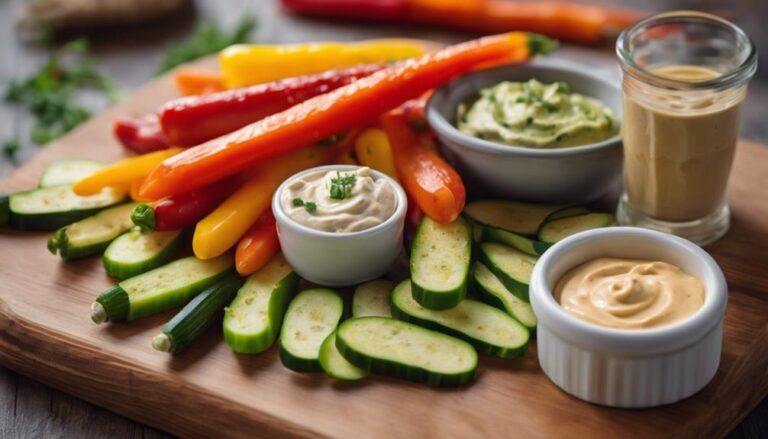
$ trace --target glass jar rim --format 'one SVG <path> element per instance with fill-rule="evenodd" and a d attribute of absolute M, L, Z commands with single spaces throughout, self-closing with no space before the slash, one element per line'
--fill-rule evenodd
<path fill-rule="evenodd" d="M 616 52 L 625 73 L 639 80 L 653 83 L 659 86 L 674 90 L 697 90 L 715 88 L 726 88 L 737 85 L 751 78 L 757 70 L 757 51 L 754 42 L 742 29 L 731 22 L 720 17 L 703 12 L 682 10 L 663 13 L 651 16 L 641 20 L 630 27 L 622 31 L 616 42 Z M 735 34 L 737 38 L 747 43 L 749 52 L 743 62 L 736 67 L 717 77 L 709 80 L 693 82 L 679 80 L 658 75 L 639 65 L 635 62 L 630 53 L 630 37 L 636 30 L 652 25 L 668 23 L 682 23 L 685 22 L 707 23 L 720 26 L 729 30 Z"/>

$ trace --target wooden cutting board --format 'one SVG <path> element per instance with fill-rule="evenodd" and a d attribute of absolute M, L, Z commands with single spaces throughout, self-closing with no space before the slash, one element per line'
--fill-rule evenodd
<path fill-rule="evenodd" d="M 729 194 L 733 216 L 733 228 L 722 240 L 707 248 L 723 268 L 731 291 L 726 316 L 722 363 L 714 381 L 694 397 L 666 407 L 643 410 L 611 409 L 585 403 L 558 390 L 538 367 L 535 342 L 523 359 L 506 360 L 484 357 L 475 384 L 455 390 L 441 390 L 379 377 L 352 384 L 335 382 L 321 374 L 303 375 L 286 370 L 279 362 L 275 348 L 259 356 L 237 355 L 228 350 L 217 326 L 182 355 L 172 356 L 152 350 L 149 340 L 174 313 L 167 313 L 127 324 L 95 326 L 89 319 L 89 305 L 112 281 L 105 275 L 98 257 L 66 264 L 46 251 L 47 234 L 20 233 L 6 229 L 0 230 L 0 363 L 16 371 L 141 422 L 186 437 L 384 437 L 388 438 L 443 437 L 625 437 L 638 436 L 711 437 L 724 435 L 768 393 L 768 195 L 768 149 L 742 141 L 737 152 Z M 176 94 L 170 78 L 159 79 L 50 146 L 0 184 L 0 190 L 10 192 L 34 187 L 45 165 L 64 158 L 84 158 L 108 161 L 119 159 L 124 154 L 110 133 L 114 116 L 150 111 Z"/>

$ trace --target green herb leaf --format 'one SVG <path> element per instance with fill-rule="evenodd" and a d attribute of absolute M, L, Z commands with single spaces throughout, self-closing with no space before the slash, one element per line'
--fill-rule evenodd
<path fill-rule="evenodd" d="M 307 212 L 311 213 L 309 214 L 313 214 L 316 212 L 317 208 L 317 206 L 315 202 L 307 201 L 309 202 L 304 202 L 304 206 Z"/>
<path fill-rule="evenodd" d="M 295 207 L 300 207 L 304 205 L 304 201 L 300 198 L 294 198 L 292 201 L 292 205 Z"/>
<path fill-rule="evenodd" d="M 197 29 L 194 35 L 186 41 L 170 46 L 155 74 L 160 74 L 170 70 L 179 65 L 220 51 L 229 46 L 235 44 L 245 43 L 249 41 L 249 36 L 256 26 L 256 18 L 246 14 L 240 21 L 236 28 L 230 33 L 225 32 L 212 22 L 203 22 Z"/>
<path fill-rule="evenodd" d="M 330 185 L 330 198 L 335 199 L 341 199 L 350 198 L 352 190 L 356 182 L 356 175 L 352 172 L 344 174 L 337 172 L 337 176 L 331 178 Z"/>

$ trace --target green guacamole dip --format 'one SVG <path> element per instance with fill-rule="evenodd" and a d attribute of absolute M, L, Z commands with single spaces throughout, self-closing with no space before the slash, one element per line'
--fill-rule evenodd
<path fill-rule="evenodd" d="M 526 82 L 512 82 L 506 81 L 480 91 L 480 98 L 473 103 L 460 105 L 458 109 L 458 129 L 467 134 L 480 138 L 510 145 L 540 148 L 555 148 L 584 145 L 601 141 L 614 136 L 618 131 L 618 124 L 611 110 L 599 101 L 571 92 L 567 84 L 558 82 L 546 85 L 532 78 Z"/>

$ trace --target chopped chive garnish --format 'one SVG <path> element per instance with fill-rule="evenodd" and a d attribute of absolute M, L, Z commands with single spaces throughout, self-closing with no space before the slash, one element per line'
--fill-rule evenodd
<path fill-rule="evenodd" d="M 337 171 L 337 176 L 331 178 L 329 190 L 331 199 L 341 199 L 350 198 L 352 190 L 356 182 L 356 175 L 353 173 L 342 174 Z"/>

